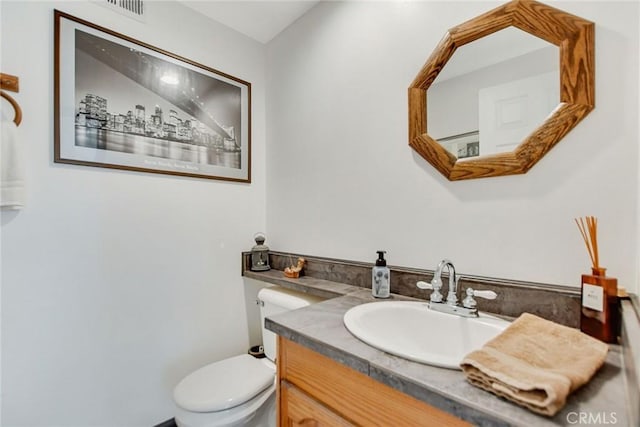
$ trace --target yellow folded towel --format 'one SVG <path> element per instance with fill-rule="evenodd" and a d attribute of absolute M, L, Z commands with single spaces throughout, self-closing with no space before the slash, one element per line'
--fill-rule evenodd
<path fill-rule="evenodd" d="M 472 352 L 465 357 L 461 363 L 462 370 L 471 384 L 500 396 L 540 414 L 553 416 L 565 405 L 567 397 L 570 393 L 589 381 L 604 362 L 608 351 L 608 345 L 575 329 L 557 324 L 528 313 L 524 313 L 499 335 L 487 343 L 480 349 Z"/>

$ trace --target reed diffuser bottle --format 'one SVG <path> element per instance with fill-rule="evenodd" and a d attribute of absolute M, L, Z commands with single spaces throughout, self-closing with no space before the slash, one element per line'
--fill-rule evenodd
<path fill-rule="evenodd" d="M 620 318 L 618 299 L 617 279 L 606 275 L 606 269 L 600 266 L 599 261 L 597 238 L 597 217 L 587 217 L 575 220 L 579 228 L 592 262 L 592 274 L 582 274 L 581 279 L 581 310 L 580 325 L 581 331 L 606 343 L 617 343 Z"/>

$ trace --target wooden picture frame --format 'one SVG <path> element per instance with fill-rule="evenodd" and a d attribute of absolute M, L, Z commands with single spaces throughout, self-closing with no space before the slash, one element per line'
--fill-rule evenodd
<path fill-rule="evenodd" d="M 421 156 L 449 180 L 459 180 L 525 173 L 536 163 L 595 107 L 595 27 L 594 23 L 533 0 L 515 0 L 450 29 L 445 35 L 408 88 L 409 120 L 409 145 Z M 427 133 L 427 90 L 457 49 L 462 46 L 510 26 L 515 27 L 557 46 L 560 53 L 560 103 L 545 121 L 536 129 L 512 152 L 483 156 L 462 161 L 450 153 Z"/>
<path fill-rule="evenodd" d="M 60 163 L 251 183 L 251 83 L 62 12 L 54 10 L 55 64 L 54 162 Z"/>

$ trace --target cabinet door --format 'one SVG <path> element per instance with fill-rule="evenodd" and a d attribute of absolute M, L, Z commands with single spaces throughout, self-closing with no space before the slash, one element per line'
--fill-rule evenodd
<path fill-rule="evenodd" d="M 278 377 L 280 381 L 280 405 L 281 415 L 287 411 L 283 403 L 284 383 L 288 385 L 316 402 L 333 415 L 339 414 L 342 423 L 332 421 L 327 424 L 307 424 L 311 426 L 318 425 L 345 425 L 346 420 L 356 425 L 367 426 L 381 426 L 470 427 L 470 424 L 440 409 L 418 400 L 299 344 L 279 336 L 278 343 Z M 287 417 L 280 416 L 281 426 L 292 425 Z M 301 412 L 300 418 L 292 418 L 300 422 L 306 420 L 307 413 Z M 312 422 L 313 417 L 307 421 Z"/>
<path fill-rule="evenodd" d="M 345 426 L 353 426 L 353 425 L 320 403 L 292 385 L 283 380 L 280 385 L 281 387 L 281 419 L 280 426 L 322 427 Z"/>

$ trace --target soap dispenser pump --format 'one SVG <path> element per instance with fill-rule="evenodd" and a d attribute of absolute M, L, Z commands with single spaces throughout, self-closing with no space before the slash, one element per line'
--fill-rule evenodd
<path fill-rule="evenodd" d="M 378 257 L 372 270 L 372 295 L 376 298 L 389 298 L 390 294 L 390 271 L 387 265 L 384 257 L 385 251 L 379 250 L 381 251 L 377 251 Z"/>

